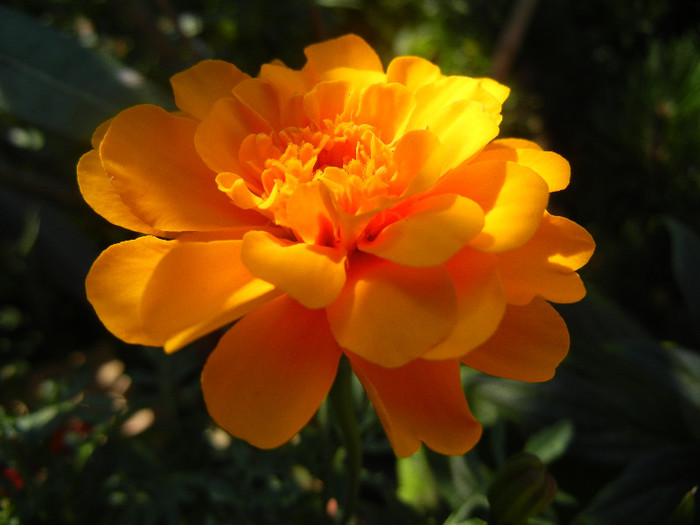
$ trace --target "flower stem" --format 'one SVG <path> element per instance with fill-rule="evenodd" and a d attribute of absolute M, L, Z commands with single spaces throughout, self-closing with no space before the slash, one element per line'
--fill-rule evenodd
<path fill-rule="evenodd" d="M 352 394 L 352 371 L 349 361 L 343 356 L 339 364 L 338 373 L 330 393 L 330 401 L 339 423 L 346 451 L 346 460 L 348 489 L 347 498 L 344 505 L 340 506 L 341 512 L 339 523 L 344 524 L 350 520 L 356 508 L 359 491 L 360 477 L 362 466 L 362 453 L 361 442 Z"/>

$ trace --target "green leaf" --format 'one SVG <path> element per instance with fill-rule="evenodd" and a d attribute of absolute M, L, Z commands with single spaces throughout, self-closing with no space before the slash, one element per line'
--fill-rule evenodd
<path fill-rule="evenodd" d="M 695 497 L 699 486 L 695 486 L 685 494 L 683 498 L 670 517 L 663 525 L 692 525 L 695 511 Z"/>
<path fill-rule="evenodd" d="M 436 481 L 425 453 L 425 449 L 421 448 L 416 453 L 409 457 L 397 459 L 397 475 L 398 481 L 397 496 L 399 500 L 418 510 L 425 510 L 433 508 L 437 506 L 439 499 Z"/>
<path fill-rule="evenodd" d="M 533 454 L 538 457 L 543 463 L 548 464 L 560 457 L 565 453 L 571 442 L 574 434 L 574 428 L 572 423 L 567 420 L 563 420 L 541 430 L 529 438 L 524 447 L 524 451 Z"/>
<path fill-rule="evenodd" d="M 682 295 L 692 316 L 696 321 L 695 326 L 697 330 L 700 320 L 700 239 L 696 233 L 678 221 L 669 217 L 665 222 L 671 234 L 672 242 L 672 261 L 674 274 Z"/>
<path fill-rule="evenodd" d="M 44 129 L 49 129 L 79 140 L 87 140 L 98 125 L 128 106 L 148 102 L 161 103 L 166 99 L 134 71 L 109 61 L 64 35 L 12 9 L 0 7 L 0 100 L 0 109 Z"/>

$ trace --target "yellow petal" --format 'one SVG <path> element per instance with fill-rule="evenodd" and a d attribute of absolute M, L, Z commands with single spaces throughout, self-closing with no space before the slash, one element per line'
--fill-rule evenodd
<path fill-rule="evenodd" d="M 342 251 L 328 247 L 282 240 L 265 231 L 250 231 L 243 237 L 242 261 L 253 275 L 270 283 L 308 308 L 322 308 L 334 301 L 345 284 L 346 276 L 345 266 L 346 258 Z"/>
<path fill-rule="evenodd" d="M 536 298 L 529 304 L 522 306 L 509 305 L 499 328 L 491 339 L 465 356 L 460 360 L 466 365 L 489 374 L 510 379 L 532 382 L 547 381 L 553 377 L 557 366 L 566 356 L 569 346 L 569 336 L 565 323 L 551 305 L 542 299 Z"/>
<path fill-rule="evenodd" d="M 344 36 L 309 46 L 304 51 L 307 58 L 307 63 L 304 67 L 304 72 L 312 78 L 318 79 L 328 72 L 338 68 L 349 68 L 357 70 L 365 70 L 383 72 L 383 67 L 381 61 L 373 49 L 361 38 L 352 34 Z"/>
<path fill-rule="evenodd" d="M 203 120 L 209 113 L 218 99 L 225 97 L 230 97 L 234 87 L 242 81 L 251 77 L 238 69 L 235 65 L 219 60 L 205 60 L 186 70 L 176 74 L 170 80 L 174 95 L 176 104 L 181 110 L 199 120 Z"/>
<path fill-rule="evenodd" d="M 508 97 L 510 93 L 510 88 L 507 87 L 492 79 L 488 78 L 480 78 L 478 79 L 480 87 L 486 91 L 494 97 L 502 105 Z"/>
<path fill-rule="evenodd" d="M 439 362 L 417 359 L 399 368 L 383 368 L 348 353 L 353 370 L 363 385 L 381 421 L 396 455 L 404 458 L 417 451 L 422 441 L 430 449 L 442 454 L 453 455 L 463 455 L 477 443 L 481 435 L 481 427 L 471 414 L 462 389 L 459 366 L 456 360 Z"/>
<path fill-rule="evenodd" d="M 95 261 L 86 279 L 86 290 L 88 299 L 105 327 L 118 337 L 128 343 L 156 346 L 162 343 L 146 333 L 141 319 L 141 306 L 145 288 L 154 270 L 163 257 L 176 245 L 176 241 L 166 241 L 150 236 L 146 236 L 110 246 Z"/>
<path fill-rule="evenodd" d="M 548 200 L 548 188 L 544 180 L 530 169 L 511 162 L 496 161 L 495 160 L 463 165 L 444 176 L 432 191 L 438 193 L 458 193 L 472 199 L 480 205 L 485 213 L 485 224 L 481 233 L 470 244 L 480 250 L 497 253 L 516 248 L 522 245 L 532 237 L 539 226 Z"/>
<path fill-rule="evenodd" d="M 550 192 L 559 191 L 567 187 L 569 183 L 571 170 L 568 161 L 556 153 L 548 151 L 543 151 L 533 143 L 526 141 L 511 139 L 506 141 L 502 140 L 495 141 L 488 145 L 472 162 L 477 162 L 491 160 L 502 160 L 515 162 L 531 169 L 543 178 L 547 184 Z"/>
<path fill-rule="evenodd" d="M 429 61 L 422 58 L 411 56 L 405 56 L 393 59 L 390 63 L 387 69 L 387 83 L 398 83 L 406 86 L 412 92 L 416 92 L 419 88 L 433 83 L 442 77 L 439 67 Z"/>
<path fill-rule="evenodd" d="M 273 285 L 252 276 L 241 262 L 241 240 L 222 240 L 207 242 L 184 242 L 177 245 L 160 261 L 144 291 L 141 313 L 144 326 L 154 340 L 159 340 L 169 352 L 177 350 L 197 338 L 235 320 L 275 296 Z"/>
<path fill-rule="evenodd" d="M 536 296 L 540 296 L 550 301 L 564 303 L 576 302 L 585 296 L 585 289 L 580 277 L 574 272 L 589 261 L 596 245 L 589 233 L 579 225 L 565 218 L 551 215 L 546 213 L 540 227 L 530 241 L 520 248 L 499 255 L 501 272 L 509 303 L 526 304 Z"/>
<path fill-rule="evenodd" d="M 406 216 L 392 223 L 382 229 L 375 239 L 362 241 L 358 244 L 358 249 L 370 253 L 399 264 L 417 267 L 428 267 L 444 263 L 459 251 L 475 236 L 480 232 L 484 223 L 483 213 L 480 207 L 470 199 L 454 194 L 442 194 L 425 198 L 402 207 L 400 213 Z"/>
<path fill-rule="evenodd" d="M 423 357 L 427 359 L 452 359 L 460 357 L 484 342 L 491 337 L 498 327 L 503 317 L 506 306 L 506 299 L 498 270 L 498 260 L 497 256 L 466 248 L 451 259 L 446 265 L 454 282 L 457 295 L 457 321 L 454 329 L 446 339 L 428 351 Z"/>
<path fill-rule="evenodd" d="M 260 220 L 256 214 L 239 211 L 216 186 L 215 175 L 204 164 L 194 149 L 193 139 L 196 125 L 194 121 L 172 115 L 155 106 L 144 105 L 130 108 L 115 117 L 100 147 L 100 154 L 105 171 L 126 205 L 142 220 L 156 229 L 166 231 L 208 231 L 233 227 Z"/>
<path fill-rule="evenodd" d="M 359 124 L 368 124 L 376 128 L 378 137 L 386 144 L 391 143 L 397 135 L 400 136 L 403 132 L 407 120 L 415 106 L 415 100 L 409 90 L 399 84 L 376 84 L 368 86 L 363 92 L 360 101 L 359 108 L 353 121 Z"/>
<path fill-rule="evenodd" d="M 287 297 L 280 297 L 246 316 L 225 334 L 207 361 L 202 374 L 203 395 L 210 414 L 217 423 L 231 434 L 261 448 L 273 448 L 281 445 L 293 437 L 312 417 L 329 391 L 334 379 L 341 353 L 329 330 L 322 311 L 307 309 Z"/>
<path fill-rule="evenodd" d="M 456 297 L 452 282 L 446 269 L 441 266 L 426 268 L 410 268 L 398 265 L 370 256 L 357 256 L 351 262 L 348 282 L 337 300 L 327 308 L 328 317 L 333 333 L 341 346 L 378 365 L 389 367 L 401 366 L 421 355 L 448 335 L 454 325 L 456 314 Z"/>
<path fill-rule="evenodd" d="M 356 105 L 357 92 L 350 83 L 346 81 L 334 81 L 332 82 L 323 82 L 319 83 L 303 97 L 303 104 L 305 112 L 308 117 L 309 121 L 315 124 L 317 128 L 320 128 L 324 120 L 328 119 L 332 121 L 336 119 L 336 116 L 344 114 L 348 111 L 348 107 L 352 108 Z"/>
<path fill-rule="evenodd" d="M 244 169 L 241 165 L 239 158 L 239 150 L 245 138 L 258 133 L 269 133 L 271 129 L 268 123 L 238 99 L 232 97 L 220 99 L 215 105 L 208 117 L 198 126 L 194 139 L 196 150 L 209 168 L 216 172 L 232 172 L 244 177 Z"/>
<path fill-rule="evenodd" d="M 77 166 L 78 182 L 81 193 L 83 197 L 93 210 L 113 224 L 133 231 L 163 237 L 171 236 L 151 227 L 134 214 L 131 210 L 122 200 L 116 189 L 104 171 L 98 151 L 92 150 L 82 156 Z"/>

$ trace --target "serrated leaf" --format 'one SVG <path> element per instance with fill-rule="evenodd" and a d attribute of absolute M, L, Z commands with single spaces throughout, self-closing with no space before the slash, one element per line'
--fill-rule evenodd
<path fill-rule="evenodd" d="M 135 72 L 111 62 L 57 31 L 45 26 L 38 21 L 9 8 L 0 7 L 0 110 L 25 120 L 41 128 L 49 129 L 79 140 L 88 140 L 95 128 L 102 122 L 112 117 L 122 109 L 136 104 L 150 102 L 161 103 L 166 99 Z"/>

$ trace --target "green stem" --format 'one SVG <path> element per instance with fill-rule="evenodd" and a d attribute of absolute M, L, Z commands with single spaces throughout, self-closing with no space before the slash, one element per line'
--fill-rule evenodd
<path fill-rule="evenodd" d="M 348 491 L 346 503 L 340 507 L 341 513 L 339 522 L 343 524 L 348 523 L 355 510 L 357 503 L 362 465 L 362 453 L 361 442 L 352 394 L 352 371 L 349 361 L 344 356 L 339 364 L 338 373 L 330 393 L 330 401 L 339 423 L 346 451 L 346 464 L 348 471 Z"/>

